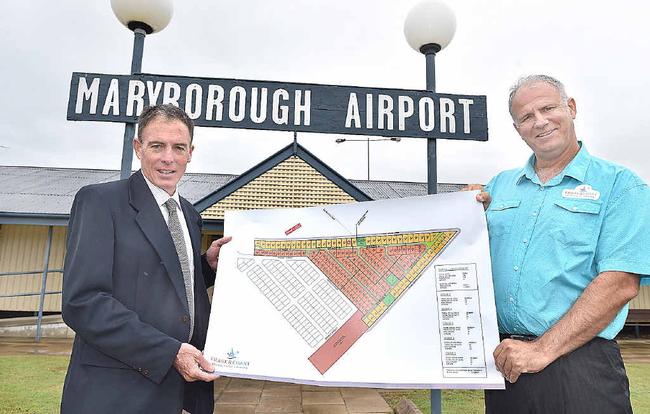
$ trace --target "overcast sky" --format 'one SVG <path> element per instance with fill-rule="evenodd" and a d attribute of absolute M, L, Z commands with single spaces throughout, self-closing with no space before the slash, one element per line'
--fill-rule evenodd
<path fill-rule="evenodd" d="M 560 78 L 577 102 L 577 133 L 592 154 L 624 164 L 650 182 L 650 117 L 648 69 L 650 49 L 649 1 L 508 0 L 457 0 L 448 2 L 457 16 L 457 32 L 450 45 L 436 56 L 437 92 L 488 96 L 489 142 L 438 141 L 438 176 L 440 182 L 486 182 L 498 171 L 522 165 L 530 152 L 512 128 L 507 109 L 507 89 L 521 74 L 546 73 Z M 425 58 L 410 48 L 402 35 L 405 16 L 417 0 L 209 0 L 176 0 L 174 16 L 166 29 L 145 39 L 143 73 L 412 89 L 425 89 Z M 33 0 L 8 3 L 0 16 L 2 95 L 0 102 L 0 165 L 25 165 L 120 169 L 123 124 L 66 121 L 66 111 L 72 71 L 129 74 L 133 36 L 113 15 L 109 0 Z M 195 154 L 187 171 L 240 174 L 292 141 L 292 133 L 208 128 L 198 128 L 195 137 Z M 371 179 L 426 181 L 426 140 L 415 139 L 371 143 Z M 298 134 L 300 143 L 344 176 L 353 179 L 366 179 L 366 145 L 360 141 L 335 144 L 336 134 Z"/>

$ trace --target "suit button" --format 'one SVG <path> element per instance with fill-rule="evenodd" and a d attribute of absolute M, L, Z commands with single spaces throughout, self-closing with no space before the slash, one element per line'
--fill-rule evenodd
<path fill-rule="evenodd" d="M 138 368 L 138 370 L 137 368 L 138 372 L 142 372 L 142 368 Z"/>
<path fill-rule="evenodd" d="M 142 373 L 146 376 L 150 375 L 149 374 L 149 370 L 147 369 L 143 369 Z"/>
<path fill-rule="evenodd" d="M 186 323 L 189 322 L 189 316 L 185 315 L 184 314 L 181 318 L 182 322 Z"/>

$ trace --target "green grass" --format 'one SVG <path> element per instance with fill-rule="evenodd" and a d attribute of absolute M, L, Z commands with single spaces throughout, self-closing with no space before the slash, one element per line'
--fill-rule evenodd
<path fill-rule="evenodd" d="M 650 413 L 650 363 L 626 363 L 626 369 L 630 382 L 631 400 L 634 413 Z M 442 413 L 447 414 L 471 414 L 484 412 L 483 391 L 475 390 L 443 390 L 442 399 Z M 430 414 L 430 390 L 400 390 L 381 392 L 383 396 L 391 407 L 395 407 L 403 397 L 409 399 L 425 414 Z"/>
<path fill-rule="evenodd" d="M 26 355 L 28 356 L 0 356 L 0 414 L 43 414 L 58 413 L 63 382 L 68 362 L 68 357 L 62 356 Z M 630 382 L 632 404 L 635 413 L 650 413 L 650 363 L 627 363 L 626 367 Z M 483 392 L 471 390 L 443 390 L 443 414 L 471 414 L 484 412 Z M 395 390 L 381 393 L 392 407 L 396 406 L 402 398 L 407 398 L 414 402 L 423 413 L 430 414 L 429 390 Z"/>
<path fill-rule="evenodd" d="M 484 413 L 483 391 L 479 390 L 443 390 L 442 397 L 442 412 L 446 414 L 459 413 L 465 414 L 476 413 Z M 406 398 L 410 400 L 425 414 L 430 414 L 430 390 L 401 390 L 399 391 L 386 391 L 381 393 L 384 398 L 390 406 L 394 408 L 398 404 L 402 398 Z"/>
<path fill-rule="evenodd" d="M 628 377 L 630 381 L 630 389 L 632 406 L 635 413 L 650 413 L 650 364 L 646 363 L 628 363 L 630 364 L 625 364 Z"/>
<path fill-rule="evenodd" d="M 59 413 L 59 407 L 63 383 L 68 363 L 69 357 L 65 356 L 29 355 L 25 356 L 0 356 L 0 414 L 40 414 Z"/>

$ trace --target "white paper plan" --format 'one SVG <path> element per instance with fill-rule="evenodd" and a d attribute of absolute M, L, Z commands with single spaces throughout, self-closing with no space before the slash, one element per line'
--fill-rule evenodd
<path fill-rule="evenodd" d="M 226 211 L 224 234 L 234 238 L 221 249 L 205 353 L 220 375 L 321 385 L 414 388 L 504 388 L 503 378 L 496 370 L 492 354 L 499 341 L 494 302 L 487 228 L 482 205 L 475 201 L 475 191 L 294 209 Z"/>

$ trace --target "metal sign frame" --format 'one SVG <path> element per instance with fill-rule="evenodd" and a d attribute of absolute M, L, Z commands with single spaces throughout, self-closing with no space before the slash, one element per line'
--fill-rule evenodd
<path fill-rule="evenodd" d="M 67 115 L 67 120 L 136 123 L 139 114 L 145 106 L 168 103 L 181 107 L 193 119 L 196 126 L 262 130 L 298 131 L 302 132 L 419 138 L 434 138 L 487 141 L 486 97 L 479 95 L 438 94 L 428 90 L 413 90 L 249 80 L 171 76 L 149 74 L 117 75 L 75 72 L 72 76 Z"/>

